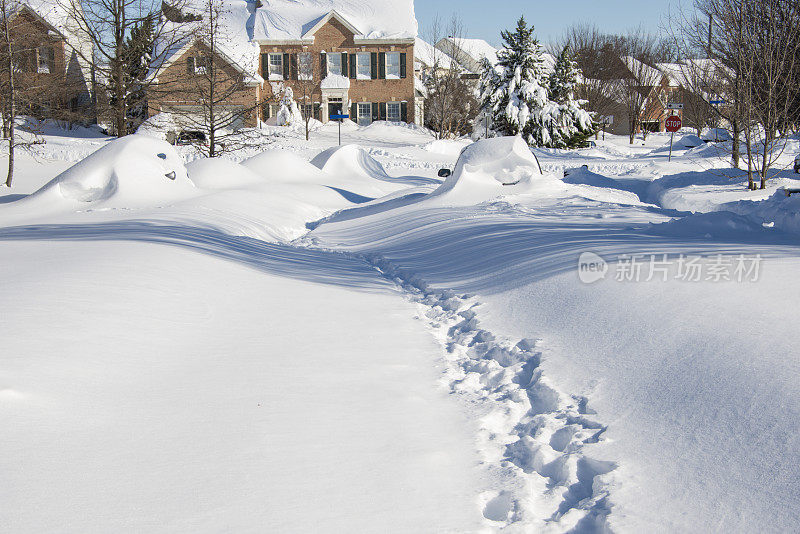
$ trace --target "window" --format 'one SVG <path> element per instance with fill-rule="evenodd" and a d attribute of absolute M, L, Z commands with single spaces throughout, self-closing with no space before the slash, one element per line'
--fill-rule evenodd
<path fill-rule="evenodd" d="M 358 124 L 361 126 L 365 126 L 371 124 L 372 120 L 372 103 L 358 103 L 357 112 L 358 110 Z"/>
<path fill-rule="evenodd" d="M 284 80 L 283 54 L 277 53 L 273 54 L 269 54 L 269 71 L 268 76 L 270 80 Z"/>
<path fill-rule="evenodd" d="M 278 104 L 273 103 L 269 105 L 270 113 L 270 117 L 277 117 L 278 114 L 280 110 L 280 105 Z"/>
<path fill-rule="evenodd" d="M 313 118 L 313 114 L 314 108 L 313 104 L 300 104 L 300 109 L 303 119 Z"/>
<path fill-rule="evenodd" d="M 303 52 L 298 54 L 298 80 L 313 80 L 313 69 L 312 54 L 309 52 Z"/>
<path fill-rule="evenodd" d="M 202 56 L 197 56 L 190 59 L 193 65 L 194 74 L 199 75 L 206 75 L 210 68 L 210 58 Z"/>
<path fill-rule="evenodd" d="M 328 74 L 338 75 L 342 75 L 342 53 L 327 53 L 327 64 Z"/>
<path fill-rule="evenodd" d="M 400 102 L 387 102 L 387 121 L 396 122 L 400 122 L 401 118 L 401 107 Z M 387 76 L 388 78 L 388 71 Z"/>
<path fill-rule="evenodd" d="M 400 79 L 400 52 L 391 52 L 386 54 L 386 79 Z M 399 117 L 399 110 L 398 115 Z"/>
<path fill-rule="evenodd" d="M 357 53 L 357 79 L 371 79 L 371 53 Z"/>
<path fill-rule="evenodd" d="M 54 62 L 55 56 L 53 47 L 47 46 L 42 46 L 37 49 L 38 61 L 38 66 L 37 73 L 50 73 L 55 71 L 55 66 Z"/>

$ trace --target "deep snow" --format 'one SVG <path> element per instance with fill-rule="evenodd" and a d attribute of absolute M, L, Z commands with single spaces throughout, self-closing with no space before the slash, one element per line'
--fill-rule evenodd
<path fill-rule="evenodd" d="M 419 128 L 377 124 L 342 128 L 347 147 L 335 148 L 336 130 L 328 125 L 313 131 L 311 143 L 287 129 L 264 128 L 264 147 L 213 162 L 142 136 L 111 143 L 101 139 L 64 140 L 65 152 L 37 146 L 51 161 L 22 159 L 19 191 L 0 198 L 0 248 L 8 283 L 0 292 L 11 342 L 0 361 L 0 412 L 15 430 L 1 454 L 10 480 L 0 522 L 28 532 L 63 524 L 67 530 L 308 530 L 637 532 L 790 531 L 797 524 L 800 441 L 793 423 L 800 412 L 798 341 L 792 321 L 799 295 L 793 284 L 799 259 L 797 200 L 775 189 L 799 183 L 786 171 L 764 192 L 748 192 L 713 148 L 687 136 L 667 163 L 667 137 L 656 134 L 634 146 L 612 136 L 589 150 L 529 150 L 518 140 L 438 141 Z M 740 281 L 677 280 L 686 257 L 698 256 L 704 275 L 737 256 L 760 259 L 756 278 Z M 648 282 L 616 279 L 630 254 L 647 266 L 665 253 L 668 265 Z M 607 260 L 607 278 L 587 285 L 579 277 L 578 258 L 589 251 Z M 27 195 L 66 166 L 53 158 L 98 150 L 31 196 Z M 454 171 L 443 183 L 435 174 L 441 166 Z"/>

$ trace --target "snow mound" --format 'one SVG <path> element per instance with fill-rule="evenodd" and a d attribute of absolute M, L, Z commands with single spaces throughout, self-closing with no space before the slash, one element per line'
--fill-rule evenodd
<path fill-rule="evenodd" d="M 432 193 L 430 197 L 446 197 L 448 202 L 460 204 L 468 204 L 480 202 L 507 195 L 523 194 L 550 188 L 563 192 L 566 186 L 553 175 L 543 175 L 535 157 L 528 146 L 519 135 L 515 137 L 502 137 L 477 141 L 464 149 L 452 173 L 441 186 Z"/>
<path fill-rule="evenodd" d="M 585 185 L 589 185 L 597 187 L 618 189 L 620 187 L 617 181 L 613 179 L 596 173 L 589 170 L 586 165 L 581 167 L 567 170 L 563 179 L 564 183 Z"/>
<path fill-rule="evenodd" d="M 391 180 L 382 165 L 358 145 L 345 145 L 331 148 L 323 151 L 311 160 L 311 164 L 325 172 L 331 174 L 357 176 L 381 180 Z"/>
<path fill-rule="evenodd" d="M 724 205 L 723 209 L 745 216 L 764 227 L 774 228 L 792 234 L 800 234 L 800 194 L 787 197 L 784 190 L 778 190 L 770 197 L 762 201 L 741 201 Z"/>
<path fill-rule="evenodd" d="M 318 168 L 296 154 L 287 150 L 267 150 L 243 161 L 241 165 L 262 177 L 271 181 L 304 182 L 310 182 L 317 183 L 321 182 L 322 171 Z"/>
<path fill-rule="evenodd" d="M 218 158 L 202 158 L 193 161 L 186 166 L 190 182 L 200 189 L 209 189 L 213 190 L 242 188 L 265 182 L 263 178 L 246 167 L 238 163 L 229 160 Z"/>
<path fill-rule="evenodd" d="M 728 238 L 736 239 L 746 234 L 757 234 L 764 231 L 763 227 L 748 217 L 725 211 L 702 213 L 695 214 L 664 223 L 651 225 L 652 233 L 665 236 L 682 237 L 699 237 Z"/>
<path fill-rule="evenodd" d="M 430 142 L 422 146 L 422 149 L 432 153 L 441 154 L 454 157 L 458 157 L 465 147 L 469 146 L 473 142 L 470 140 L 465 140 L 461 139 L 457 140 L 439 139 Z"/>
<path fill-rule="evenodd" d="M 55 178 L 30 197 L 31 199 L 46 196 L 58 196 L 65 199 L 88 203 L 113 200 L 115 204 L 129 206 L 167 199 L 174 199 L 190 194 L 194 189 L 188 178 L 186 169 L 181 158 L 172 146 L 163 141 L 141 135 L 135 134 L 111 142 L 79 162 Z"/>
<path fill-rule="evenodd" d="M 167 132 L 178 130 L 174 117 L 171 113 L 162 112 L 152 116 L 147 119 L 137 128 L 136 133 L 162 140 L 167 140 Z"/>
<path fill-rule="evenodd" d="M 696 135 L 692 134 L 688 134 L 681 137 L 674 145 L 675 148 L 693 148 L 703 146 L 705 143 L 701 138 Z"/>

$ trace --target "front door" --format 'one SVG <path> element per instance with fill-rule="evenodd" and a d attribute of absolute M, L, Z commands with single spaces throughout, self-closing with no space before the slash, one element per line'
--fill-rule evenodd
<path fill-rule="evenodd" d="M 328 116 L 329 118 L 335 115 L 342 115 L 342 102 L 328 102 Z"/>

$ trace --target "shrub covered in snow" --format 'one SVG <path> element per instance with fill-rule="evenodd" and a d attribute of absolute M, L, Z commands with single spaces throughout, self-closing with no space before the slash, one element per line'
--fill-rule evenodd
<path fill-rule="evenodd" d="M 278 96 L 280 104 L 279 110 L 277 114 L 276 126 L 290 126 L 303 123 L 303 118 L 298 105 L 295 101 L 292 88 L 281 83 L 272 83 L 272 90 L 274 95 Z"/>

